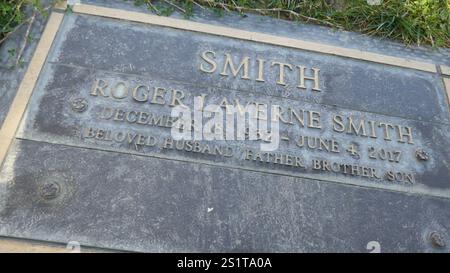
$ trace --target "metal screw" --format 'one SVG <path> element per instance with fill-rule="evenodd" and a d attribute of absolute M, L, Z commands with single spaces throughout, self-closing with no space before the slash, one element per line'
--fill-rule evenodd
<path fill-rule="evenodd" d="M 416 158 L 423 161 L 427 161 L 429 158 L 429 157 L 428 153 L 423 150 L 420 149 L 416 151 Z"/>
<path fill-rule="evenodd" d="M 42 198 L 47 199 L 47 200 L 56 198 L 60 191 L 60 186 L 55 182 L 47 182 L 40 186 L 40 194 Z"/>
<path fill-rule="evenodd" d="M 83 112 L 87 109 L 88 105 L 88 101 L 86 99 L 82 98 L 76 98 L 71 101 L 72 110 L 79 113 Z"/>
<path fill-rule="evenodd" d="M 433 246 L 440 248 L 442 248 L 446 247 L 446 244 L 444 236 L 440 233 L 436 231 L 432 231 L 434 232 L 431 232 L 429 237 L 430 237 L 431 242 Z"/>

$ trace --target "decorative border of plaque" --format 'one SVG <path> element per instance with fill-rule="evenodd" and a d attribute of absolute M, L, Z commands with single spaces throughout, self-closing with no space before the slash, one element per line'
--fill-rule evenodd
<path fill-rule="evenodd" d="M 450 67 L 444 66 L 442 64 L 441 68 L 441 72 L 443 75 L 450 76 Z"/>

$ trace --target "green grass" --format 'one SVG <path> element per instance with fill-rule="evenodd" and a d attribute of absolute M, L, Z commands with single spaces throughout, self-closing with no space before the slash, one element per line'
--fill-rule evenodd
<path fill-rule="evenodd" d="M 233 0 L 182 0 L 160 1 L 167 5 L 156 4 L 149 0 L 135 0 L 135 5 L 147 5 L 150 10 L 162 15 L 167 15 L 176 10 L 183 12 L 188 18 L 192 13 L 192 8 L 196 6 L 211 9 L 219 16 L 228 11 L 236 11 L 244 14 L 249 12 L 272 16 L 288 20 L 308 22 L 332 27 L 400 41 L 406 44 L 429 45 L 436 47 L 450 47 L 450 0 L 383 0 L 381 5 L 369 5 L 366 0 Z M 337 5 L 332 3 L 343 2 L 344 4 Z"/>
<path fill-rule="evenodd" d="M 42 6 L 40 0 L 0 0 L 0 45 L 13 33 L 23 25 L 26 25 L 25 35 L 23 33 L 22 42 L 18 48 L 7 48 L 8 56 L 8 63 L 11 59 L 16 61 L 11 65 L 11 69 L 17 66 L 22 67 L 24 63 L 22 57 L 27 44 L 31 42 L 33 39 L 31 32 L 32 27 L 37 15 L 43 16 L 47 16 L 48 11 L 51 7 L 53 2 L 49 2 L 49 5 L 45 7 Z"/>
<path fill-rule="evenodd" d="M 0 0 L 0 39 L 2 39 L 5 35 L 13 30 L 15 26 L 19 24 L 23 21 L 25 16 L 22 10 L 22 7 L 25 1 L 4 0 Z"/>
<path fill-rule="evenodd" d="M 47 13 L 41 5 L 39 0 L 0 0 L 0 44 L 6 39 L 8 35 L 15 31 L 19 27 L 24 24 L 28 23 L 32 20 L 31 15 L 27 15 L 24 11 L 27 6 L 29 7 L 31 6 L 38 14 L 46 15 Z"/>

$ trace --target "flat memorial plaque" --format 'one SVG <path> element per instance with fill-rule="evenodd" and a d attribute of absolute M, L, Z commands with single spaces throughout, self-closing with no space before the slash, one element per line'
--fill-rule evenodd
<path fill-rule="evenodd" d="M 383 251 L 428 251 L 432 249 L 427 237 L 430 232 L 437 231 L 447 234 L 450 223 L 450 144 L 450 117 L 443 77 L 435 64 L 313 44 L 294 39 L 200 23 L 87 5 L 76 5 L 70 14 L 52 13 L 60 18 L 51 47 L 44 54 L 44 62 L 21 117 L 10 113 L 9 120 L 17 123 L 17 132 L 12 137 L 0 174 L 0 235 L 58 242 L 78 241 L 83 245 L 123 250 L 170 252 L 178 251 L 366 251 L 367 242 L 377 241 Z M 233 109 L 237 115 L 255 106 L 257 121 L 268 123 L 276 119 L 279 126 L 278 143 L 260 130 L 256 140 L 250 140 L 249 128 L 243 133 L 244 139 L 236 139 L 238 125 L 234 126 L 236 134 L 226 139 L 225 123 L 209 127 L 215 139 L 208 139 L 207 127 L 211 122 L 228 118 L 226 109 Z M 174 109 L 188 109 L 192 135 L 199 132 L 203 139 L 177 139 L 172 128 L 181 121 L 173 115 Z"/>

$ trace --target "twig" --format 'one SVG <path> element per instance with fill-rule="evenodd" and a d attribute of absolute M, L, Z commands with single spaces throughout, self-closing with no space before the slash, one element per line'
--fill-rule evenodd
<path fill-rule="evenodd" d="M 197 1 L 191 0 L 195 5 L 202 9 L 205 9 L 205 7 L 196 2 Z"/>
<path fill-rule="evenodd" d="M 8 38 L 11 34 L 15 32 L 23 25 L 28 22 L 31 18 L 32 17 L 28 18 L 16 26 L 13 30 L 9 32 L 0 40 L 0 44 Z"/>
<path fill-rule="evenodd" d="M 182 13 L 186 13 L 186 10 L 171 2 L 172 1 L 163 0 L 164 2 L 176 8 L 177 9 L 179 9 Z"/>
<path fill-rule="evenodd" d="M 337 25 L 334 24 L 329 22 L 318 19 L 312 17 L 306 16 L 291 10 L 283 9 L 279 8 L 263 9 L 257 9 L 247 8 L 243 8 L 244 10 L 260 12 L 261 14 L 265 15 L 265 12 L 280 12 L 290 14 L 294 16 L 295 17 L 299 17 L 304 19 L 308 21 L 313 21 L 332 26 L 336 27 Z"/>
<path fill-rule="evenodd" d="M 160 10 L 156 8 L 151 2 L 152 1 L 148 1 L 147 4 L 159 15 L 162 13 L 159 11 Z"/>
<path fill-rule="evenodd" d="M 17 55 L 16 64 L 17 65 L 18 65 L 21 59 L 21 57 L 26 46 L 29 38 L 29 34 L 34 21 L 36 16 L 36 8 L 35 8 L 32 15 L 24 37 L 24 40 L 20 49 Z"/>

